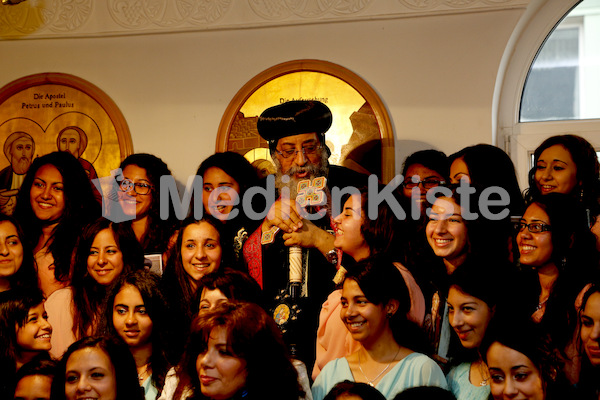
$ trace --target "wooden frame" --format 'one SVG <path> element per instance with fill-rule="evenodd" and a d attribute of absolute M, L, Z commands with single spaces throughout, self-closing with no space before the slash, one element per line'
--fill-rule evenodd
<path fill-rule="evenodd" d="M 220 152 L 229 150 L 238 152 L 253 160 L 247 153 L 254 148 L 268 148 L 267 143 L 258 136 L 255 122 L 261 111 L 259 104 L 263 99 L 262 110 L 276 104 L 293 98 L 314 99 L 321 100 L 331 108 L 334 116 L 334 123 L 326 135 L 326 141 L 332 152 L 331 163 L 346 166 L 364 173 L 376 173 L 382 182 L 388 183 L 395 175 L 395 166 L 394 137 L 390 120 L 386 109 L 376 92 L 360 77 L 342 66 L 321 60 L 296 60 L 276 65 L 257 75 L 241 88 L 231 101 L 222 117 L 217 136 L 216 151 Z M 348 141 L 343 141 L 340 146 L 329 140 L 335 139 L 341 134 L 335 131 L 336 117 L 340 118 L 346 124 L 350 123 L 352 132 Z M 334 92 L 341 97 L 333 98 L 330 92 L 323 92 L 320 83 L 329 82 L 338 89 Z M 354 104 L 362 98 L 363 105 L 348 109 L 344 102 L 348 96 L 353 98 Z M 242 115 L 249 102 L 256 103 L 257 109 L 249 115 Z M 380 156 L 375 167 L 367 164 Z M 296 80 L 303 85 L 295 85 Z M 289 82 L 281 81 L 288 78 Z M 261 101 L 255 101 L 259 96 Z M 363 153 L 362 148 L 367 148 Z"/>

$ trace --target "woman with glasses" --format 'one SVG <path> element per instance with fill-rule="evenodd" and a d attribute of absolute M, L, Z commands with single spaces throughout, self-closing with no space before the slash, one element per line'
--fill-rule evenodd
<path fill-rule="evenodd" d="M 520 256 L 519 261 L 522 268 L 530 273 L 530 290 L 537 294 L 538 305 L 532 315 L 533 320 L 541 324 L 544 329 L 552 334 L 556 344 L 560 349 L 564 349 L 571 340 L 576 324 L 575 299 L 585 284 L 597 274 L 599 257 L 595 245 L 595 238 L 588 228 L 584 211 L 571 196 L 559 193 L 552 193 L 540 197 L 530 203 L 521 219 L 516 225 L 516 239 Z"/>
<path fill-rule="evenodd" d="M 426 194 L 429 189 L 448 183 L 449 163 L 447 156 L 442 152 L 430 149 L 415 152 L 407 157 L 403 164 L 401 173 L 404 178 L 402 186 L 402 194 L 405 199 L 410 199 L 410 209 L 412 213 L 412 207 L 418 207 L 421 216 L 427 207 Z"/>
<path fill-rule="evenodd" d="M 101 208 L 94 196 L 89 178 L 76 158 L 66 152 L 53 152 L 45 155 L 34 160 L 26 175 L 20 190 L 14 215 L 22 226 L 27 243 L 33 250 L 39 286 L 46 298 L 55 291 L 68 285 L 71 279 L 72 255 L 77 238 L 80 234 L 83 226 L 99 217 Z"/>
<path fill-rule="evenodd" d="M 142 246 L 145 254 L 153 253 L 164 254 L 172 243 L 171 238 L 175 229 L 176 219 L 173 204 L 169 198 L 161 203 L 160 188 L 161 176 L 171 176 L 171 172 L 166 164 L 159 158 L 153 155 L 144 153 L 129 155 L 121 164 L 119 168 L 123 172 L 116 178 L 121 190 L 119 198 L 123 212 L 131 217 L 131 226 L 136 237 Z M 161 208 L 168 211 L 168 218 L 164 219 L 160 217 Z"/>

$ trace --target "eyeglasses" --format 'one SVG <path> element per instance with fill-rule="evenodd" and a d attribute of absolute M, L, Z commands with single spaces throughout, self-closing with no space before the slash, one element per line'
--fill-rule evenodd
<path fill-rule="evenodd" d="M 434 178 L 428 178 L 426 179 L 421 181 L 417 181 L 415 182 L 411 179 L 407 180 L 403 182 L 403 186 L 408 189 L 411 189 L 416 187 L 420 185 L 425 189 L 430 189 L 445 184 L 445 181 Z"/>
<path fill-rule="evenodd" d="M 312 155 L 318 152 L 323 147 L 319 144 L 311 144 L 302 147 L 301 150 L 298 150 L 294 147 L 283 147 L 281 151 L 276 149 L 276 152 L 281 156 L 286 159 L 292 157 L 296 157 L 299 152 L 302 151 L 303 155 Z"/>
<path fill-rule="evenodd" d="M 532 233 L 539 233 L 549 231 L 551 231 L 551 226 L 547 224 L 541 223 L 532 223 L 528 224 L 523 222 L 518 222 L 514 224 L 516 232 L 521 232 L 527 227 L 528 231 Z"/>
<path fill-rule="evenodd" d="M 152 186 L 146 183 L 136 183 L 129 179 L 123 179 L 119 185 L 120 190 L 124 192 L 128 192 L 132 190 L 136 193 L 140 195 L 146 195 L 150 193 Z"/>

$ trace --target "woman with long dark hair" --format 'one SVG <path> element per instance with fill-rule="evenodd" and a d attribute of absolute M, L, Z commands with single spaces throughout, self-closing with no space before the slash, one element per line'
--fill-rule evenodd
<path fill-rule="evenodd" d="M 54 152 L 35 159 L 31 165 L 20 189 L 14 215 L 22 226 L 28 245 L 33 248 L 39 285 L 45 296 L 48 297 L 56 290 L 66 286 L 70 283 L 73 249 L 83 226 L 100 216 L 100 206 L 94 197 L 90 181 L 81 165 L 69 152 Z"/>
<path fill-rule="evenodd" d="M 143 400 L 144 396 L 138 382 L 134 360 L 127 346 L 120 338 L 92 336 L 80 340 L 72 344 L 61 359 L 57 368 L 57 373 L 52 384 L 52 400 L 76 400 L 84 398 L 112 399 L 117 400 Z"/>
<path fill-rule="evenodd" d="M 99 331 L 104 334 L 118 336 L 128 345 L 136 363 L 138 373 L 139 383 L 144 389 L 146 400 L 154 400 L 162 390 L 169 365 L 166 358 L 165 347 L 166 311 L 166 302 L 159 287 L 160 277 L 155 273 L 145 270 L 138 270 L 123 275 L 113 284 L 106 299 L 103 323 Z"/>
<path fill-rule="evenodd" d="M 71 286 L 56 291 L 47 301 L 48 314 L 51 322 L 56 328 L 53 338 L 53 347 L 52 354 L 59 358 L 67 347 L 76 340 L 96 334 L 102 315 L 102 306 L 108 289 L 118 278 L 121 274 L 143 268 L 143 255 L 141 247 L 134 236 L 130 226 L 122 223 L 114 223 L 104 218 L 100 218 L 84 228 L 79 239 L 75 256 L 75 265 L 72 277 Z"/>
<path fill-rule="evenodd" d="M 339 315 L 354 339 L 362 345 L 356 352 L 328 363 L 319 374 L 311 388 L 314 400 L 322 400 L 335 384 L 344 380 L 363 382 L 375 387 L 388 398 L 393 398 L 396 394 L 409 387 L 426 385 L 446 387 L 446 381 L 442 371 L 434 361 L 422 353 L 428 350 L 424 332 L 413 322 L 408 320 L 407 315 L 410 305 L 410 296 L 402 275 L 392 263 L 384 258 L 375 256 L 364 259 L 349 267 L 344 279 L 342 293 L 342 311 Z"/>
<path fill-rule="evenodd" d="M 585 399 L 570 385 L 563 372 L 563 362 L 552 341 L 551 334 L 545 332 L 531 320 L 516 318 L 507 314 L 508 319 L 504 319 L 499 323 L 493 321 L 482 344 L 482 356 L 489 369 L 491 394 L 494 400 L 519 399 L 540 400 Z"/>
<path fill-rule="evenodd" d="M 161 280 L 161 287 L 168 303 L 170 320 L 168 324 L 170 337 L 168 344 L 169 361 L 174 364 L 178 362 L 185 343 L 191 322 L 198 312 L 198 304 L 195 300 L 201 290 L 199 283 L 202 277 L 219 269 L 221 265 L 224 253 L 221 243 L 221 223 L 210 216 L 206 216 L 199 221 L 189 216 L 180 226 L 177 240 L 175 245 L 170 252 L 169 261 Z"/>
<path fill-rule="evenodd" d="M 52 326 L 48 323 L 47 316 L 44 306 L 44 299 L 42 293 L 37 289 L 20 290 L 17 289 L 2 293 L 0 297 L 0 369 L 2 373 L 0 377 L 0 398 L 12 398 L 12 392 L 16 383 L 15 374 L 23 365 L 39 356 L 48 356 L 48 352 L 51 348 Z"/>
<path fill-rule="evenodd" d="M 374 207 L 374 202 L 369 196 L 367 188 L 361 188 L 359 192 L 344 198 L 343 211 L 333 220 L 336 224 L 336 236 L 334 245 L 346 255 L 342 260 L 342 265 L 336 278 L 343 280 L 343 272 L 345 267 L 368 257 L 380 254 L 388 256 L 402 275 L 408 288 L 410 296 L 410 306 L 408 318 L 419 325 L 423 324 L 425 313 L 425 302 L 423 294 L 412 274 L 407 268 L 397 261 L 399 254 L 397 250 L 400 244 L 399 235 L 403 228 L 395 217 L 391 206 L 386 202 L 377 205 L 377 213 L 373 218 L 369 218 L 369 209 Z M 327 300 L 321 307 L 317 334 L 316 360 L 312 373 L 314 380 L 322 368 L 331 360 L 351 354 L 359 348 L 360 344 L 354 340 L 338 316 L 341 309 L 341 289 L 337 289 L 329 295 Z"/>
<path fill-rule="evenodd" d="M 28 245 L 27 241 L 24 241 L 24 235 L 19 223 L 13 217 L 0 214 L 0 292 L 6 291 L 17 288 L 37 288 L 37 279 L 32 252 Z"/>
<path fill-rule="evenodd" d="M 203 211 L 222 222 L 223 226 L 222 242 L 225 249 L 232 248 L 235 254 L 235 260 L 243 263 L 243 257 L 241 253 L 242 247 L 248 235 L 254 231 L 262 221 L 258 219 L 253 220 L 246 215 L 242 206 L 243 197 L 248 189 L 258 185 L 257 173 L 253 166 L 240 154 L 228 151 L 211 155 L 201 163 L 196 173 L 197 176 L 202 177 L 203 187 L 202 197 Z M 237 196 L 236 205 L 224 204 L 232 202 Z M 191 215 L 193 215 L 194 210 L 192 206 Z"/>
<path fill-rule="evenodd" d="M 570 196 L 582 204 L 586 209 L 597 203 L 600 192 L 600 165 L 593 146 L 585 139 L 576 135 L 568 134 L 553 136 L 547 139 L 538 146 L 534 153 L 534 165 L 529 173 L 529 188 L 526 196 L 530 201 L 540 195 L 551 193 L 562 193 Z"/>
<path fill-rule="evenodd" d="M 141 153 L 129 155 L 119 166 L 122 172 L 116 179 L 121 191 L 119 198 L 124 213 L 132 218 L 129 223 L 136 237 L 142 246 L 145 254 L 156 253 L 162 254 L 167 252 L 177 222 L 173 204 L 169 198 L 161 201 L 160 190 L 161 177 L 171 177 L 171 172 L 166 163 L 158 157 L 151 154 Z M 161 210 L 167 210 L 168 218 L 161 218 Z"/>

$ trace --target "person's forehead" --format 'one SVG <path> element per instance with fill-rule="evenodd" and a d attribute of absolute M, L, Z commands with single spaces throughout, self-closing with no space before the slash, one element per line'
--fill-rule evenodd
<path fill-rule="evenodd" d="M 293 135 L 284 137 L 278 140 L 278 145 L 293 145 L 300 146 L 307 142 L 318 141 L 319 139 L 316 133 L 305 133 L 303 134 Z"/>
<path fill-rule="evenodd" d="M 79 135 L 80 136 L 78 132 L 72 129 L 64 131 L 61 135 L 61 139 L 63 137 L 73 137 L 79 139 Z"/>
<path fill-rule="evenodd" d="M 24 143 L 30 144 L 33 142 L 30 138 L 24 137 L 20 137 L 22 138 L 17 139 L 13 142 L 13 146 L 20 144 L 26 144 Z"/>

